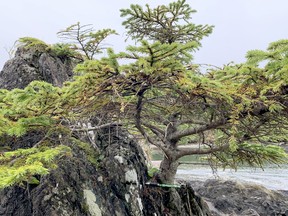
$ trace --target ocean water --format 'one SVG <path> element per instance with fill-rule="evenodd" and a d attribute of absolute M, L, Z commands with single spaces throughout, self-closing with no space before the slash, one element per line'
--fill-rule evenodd
<path fill-rule="evenodd" d="M 197 165 L 181 165 L 178 169 L 177 174 L 177 178 L 188 180 L 197 180 L 204 181 L 210 178 L 217 178 L 225 180 L 235 180 L 243 182 L 262 185 L 268 189 L 277 190 L 284 190 L 288 191 L 288 165 L 276 166 L 270 166 L 264 167 L 264 170 L 257 168 L 243 167 L 238 169 L 237 171 L 229 169 L 224 170 L 219 168 L 214 174 L 209 166 Z"/>

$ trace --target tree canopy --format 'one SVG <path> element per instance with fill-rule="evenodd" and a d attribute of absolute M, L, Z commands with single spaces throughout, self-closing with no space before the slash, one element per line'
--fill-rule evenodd
<path fill-rule="evenodd" d="M 178 0 L 180 1 L 173 2 L 168 5 L 161 5 L 155 8 L 151 8 L 147 3 L 144 10 L 141 5 L 136 5 L 132 4 L 130 8 L 121 10 L 121 17 L 127 17 L 123 24 L 127 30 L 127 34 L 136 40 L 140 41 L 144 39 L 154 41 L 158 41 L 162 43 L 167 43 L 171 44 L 175 42 L 182 43 L 186 43 L 192 41 L 197 42 L 200 46 L 200 42 L 204 37 L 209 35 L 212 31 L 213 26 L 205 25 L 197 25 L 191 22 L 192 16 L 197 10 L 192 9 L 188 3 L 184 0 Z"/>
<path fill-rule="evenodd" d="M 166 6 L 162 6 L 152 9 L 147 5 L 145 11 L 140 5 L 132 5 L 130 9 L 121 10 L 123 17 L 129 16 L 123 24 L 127 30 L 127 34 L 138 41 L 135 46 L 128 46 L 125 52 L 116 53 L 111 49 L 107 49 L 107 56 L 96 60 L 93 55 L 97 52 L 98 42 L 93 45 L 95 52 L 90 51 L 91 45 L 82 46 L 78 38 L 81 53 L 87 56 L 87 60 L 76 66 L 74 80 L 66 83 L 61 89 L 45 82 L 35 81 L 22 90 L 0 90 L 0 100 L 1 136 L 20 136 L 35 128 L 43 128 L 48 132 L 56 128 L 69 134 L 78 129 L 75 123 L 92 114 L 105 119 L 103 126 L 111 124 L 124 126 L 128 131 L 142 135 L 147 141 L 162 150 L 164 155 L 157 178 L 160 182 L 173 183 L 180 157 L 196 154 L 205 155 L 210 164 L 228 166 L 235 168 L 240 164 L 263 167 L 266 162 L 279 163 L 287 162 L 287 155 L 278 143 L 287 143 L 288 109 L 287 95 L 288 89 L 288 40 L 281 40 L 271 43 L 266 51 L 256 50 L 247 52 L 247 61 L 241 64 L 227 65 L 222 68 L 212 69 L 206 73 L 199 73 L 199 65 L 193 64 L 192 58 L 203 36 L 209 35 L 213 27 L 197 25 L 190 23 L 191 16 L 194 12 L 184 0 L 180 0 Z M 41 163 L 41 168 L 31 171 L 20 163 L 11 163 L 11 154 L 18 154 L 17 151 L 3 153 L 0 157 L 1 172 L 0 178 L 8 178 L 6 171 L 18 168 L 24 169 L 27 175 L 45 174 L 48 166 Z M 43 141 L 34 147 L 29 154 L 39 154 Z M 79 31 L 80 26 L 72 26 L 73 31 L 69 33 L 69 37 L 76 38 L 74 30 Z M 20 182 L 15 180 L 1 185 L 3 187 Z M 129 63 L 120 64 L 118 60 L 129 59 Z M 60 154 L 59 147 L 53 145 L 50 147 Z M 63 119 L 68 120 L 70 125 L 63 124 Z M 30 163 L 29 157 L 24 156 L 26 163 Z M 188 143 L 195 147 L 184 147 Z M 40 163 L 42 157 L 36 157 Z M 109 29 L 108 34 L 115 33 Z M 96 35 L 90 31 L 89 36 Z"/>

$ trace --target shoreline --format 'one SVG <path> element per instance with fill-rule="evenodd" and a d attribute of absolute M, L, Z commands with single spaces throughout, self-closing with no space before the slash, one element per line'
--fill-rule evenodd
<path fill-rule="evenodd" d="M 182 165 L 178 168 L 177 175 L 177 179 L 189 181 L 200 181 L 204 182 L 209 179 L 230 180 L 240 181 L 244 183 L 260 185 L 265 187 L 268 189 L 276 191 L 288 191 L 288 183 L 286 179 L 288 179 L 288 165 L 284 165 L 281 167 L 275 166 L 268 166 L 263 170 L 259 168 L 241 167 L 236 171 L 232 169 L 225 169 L 227 170 L 218 169 L 216 173 L 213 173 L 212 169 L 209 166 L 201 164 L 193 163 L 193 165 Z M 150 161 L 150 168 L 155 168 L 159 169 L 160 164 L 161 160 Z"/>
<path fill-rule="evenodd" d="M 266 188 L 266 187 L 254 184 L 245 183 L 233 180 L 229 180 L 209 179 L 205 181 L 192 181 L 194 180 L 188 181 L 182 179 L 177 181 L 187 182 L 195 190 L 196 194 L 200 195 L 204 199 L 213 215 L 214 216 L 241 215 L 241 216 L 254 215 L 288 215 L 288 190 L 271 190 Z"/>

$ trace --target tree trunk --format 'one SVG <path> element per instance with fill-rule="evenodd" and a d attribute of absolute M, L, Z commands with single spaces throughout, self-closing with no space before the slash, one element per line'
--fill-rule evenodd
<path fill-rule="evenodd" d="M 173 157 L 169 156 L 165 156 L 160 165 L 160 169 L 159 178 L 162 184 L 163 183 L 170 184 L 174 184 L 174 182 L 178 166 L 179 166 L 179 163 L 177 159 Z"/>

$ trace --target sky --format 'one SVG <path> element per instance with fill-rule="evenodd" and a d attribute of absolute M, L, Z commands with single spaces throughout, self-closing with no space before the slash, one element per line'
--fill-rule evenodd
<path fill-rule="evenodd" d="M 246 51 L 254 49 L 266 49 L 269 43 L 282 39 L 288 38 L 288 30 L 287 26 L 288 16 L 288 0 L 283 0 L 186 0 L 197 12 L 193 17 L 192 21 L 196 24 L 207 24 L 215 26 L 213 33 L 202 41 L 202 47 L 194 55 L 194 63 L 209 64 L 217 66 L 221 66 L 232 61 L 236 63 L 244 62 Z M 2 0 L 0 3 L 0 24 L 2 33 L 0 43 L 0 71 L 9 57 L 9 52 L 17 39 L 28 36 L 37 38 L 42 40 L 49 44 L 61 42 L 56 33 L 61 30 L 79 21 L 82 24 L 93 24 L 95 29 L 111 28 L 116 30 L 120 34 L 117 36 L 112 36 L 105 41 L 117 51 L 123 51 L 128 44 L 124 42 L 126 41 L 125 30 L 121 24 L 124 20 L 120 16 L 120 8 L 129 8 L 130 4 L 135 4 L 156 6 L 162 4 L 169 4 L 172 0 L 107 0 L 103 1 L 97 0 L 51 0 L 47 1 L 31 0 Z"/>

